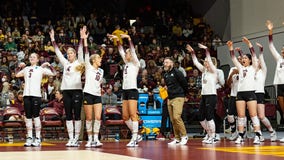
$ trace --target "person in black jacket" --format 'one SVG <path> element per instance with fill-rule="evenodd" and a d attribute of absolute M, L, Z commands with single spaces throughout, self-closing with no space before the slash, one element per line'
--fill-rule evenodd
<path fill-rule="evenodd" d="M 170 117 L 170 119 L 172 123 L 174 131 L 175 139 L 171 142 L 168 144 L 180 144 L 184 145 L 187 143 L 188 139 L 185 126 L 181 116 L 185 99 L 185 96 L 187 92 L 188 87 L 187 82 L 182 73 L 182 72 L 175 68 L 174 67 L 174 62 L 172 58 L 168 57 L 167 56 L 164 60 L 164 68 L 165 72 L 163 76 L 163 77 L 165 81 L 168 93 L 168 109 Z"/>

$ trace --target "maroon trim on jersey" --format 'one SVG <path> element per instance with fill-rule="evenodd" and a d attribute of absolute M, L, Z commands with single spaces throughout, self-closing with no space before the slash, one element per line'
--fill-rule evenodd
<path fill-rule="evenodd" d="M 230 50 L 230 54 L 232 58 L 233 57 L 235 56 L 234 50 Z"/>
<path fill-rule="evenodd" d="M 269 35 L 269 41 L 271 44 L 273 40 L 272 35 Z"/>

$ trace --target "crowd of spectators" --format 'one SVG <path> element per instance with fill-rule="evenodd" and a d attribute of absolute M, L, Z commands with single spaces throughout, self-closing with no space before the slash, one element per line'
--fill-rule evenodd
<path fill-rule="evenodd" d="M 1 108 L 14 103 L 13 97 L 17 97 L 18 91 L 23 89 L 24 84 L 23 79 L 15 79 L 15 70 L 20 62 L 28 63 L 28 55 L 36 51 L 40 56 L 40 63 L 49 62 L 57 71 L 56 77 L 44 77 L 42 85 L 43 102 L 47 103 L 55 99 L 55 93 L 60 87 L 62 67 L 55 55 L 48 33 L 53 28 L 57 36 L 55 38 L 62 53 L 66 53 L 66 49 L 69 47 L 77 48 L 79 40 L 79 31 L 82 26 L 86 25 L 90 35 L 88 39 L 88 45 L 90 53 L 98 53 L 103 57 L 102 66 L 105 72 L 105 80 L 103 88 L 104 97 L 108 97 L 114 93 L 119 101 L 121 100 L 121 84 L 123 64 L 117 50 L 116 44 L 106 37 L 107 34 L 117 34 L 126 33 L 130 35 L 134 45 L 141 64 L 141 71 L 138 77 L 138 86 L 146 92 L 151 92 L 160 85 L 163 70 L 162 67 L 163 59 L 170 56 L 176 60 L 176 67 L 182 71 L 187 78 L 189 85 L 190 97 L 198 98 L 201 85 L 200 74 L 194 67 L 190 54 L 185 51 L 185 44 L 189 43 L 195 47 L 199 42 L 211 49 L 211 55 L 216 56 L 216 46 L 223 44 L 218 35 L 215 35 L 210 26 L 204 22 L 203 18 L 194 18 L 190 16 L 181 17 L 171 13 L 170 11 L 162 10 L 151 11 L 151 18 L 146 20 L 154 23 L 150 25 L 143 22 L 143 17 L 136 16 L 134 23 L 130 24 L 131 16 L 123 14 L 119 15 L 115 14 L 107 14 L 103 15 L 98 10 L 94 9 L 85 15 L 68 12 L 54 19 L 40 19 L 34 10 L 31 11 L 31 16 L 16 16 L 8 15 L 5 17 L 0 17 L 0 72 L 2 82 L 0 87 L 1 91 Z M 196 49 L 198 58 L 201 59 L 205 56 L 201 50 Z M 128 45 L 120 40 L 124 47 Z M 106 103 L 111 100 L 106 100 Z"/>

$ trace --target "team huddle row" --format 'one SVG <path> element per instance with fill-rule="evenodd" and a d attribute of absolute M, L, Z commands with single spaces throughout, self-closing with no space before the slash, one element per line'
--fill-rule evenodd
<path fill-rule="evenodd" d="M 265 116 L 265 102 L 264 97 L 265 93 L 264 89 L 267 72 L 267 69 L 263 55 L 263 48 L 261 44 L 257 43 L 256 44 L 259 48 L 259 55 L 258 58 L 252 44 L 245 36 L 242 40 L 249 48 L 251 54 L 243 54 L 240 48 L 236 48 L 234 49 L 232 41 L 228 41 L 227 44 L 234 65 L 231 69 L 226 83 L 231 87 L 231 91 L 228 106 L 228 121 L 230 125 L 231 133 L 230 140 L 235 140 L 236 145 L 244 142 L 246 131 L 247 120 L 246 115 L 246 109 L 248 109 L 249 115 L 253 125 L 255 135 L 253 143 L 255 144 L 259 144 L 264 141 L 260 126 L 260 121 L 263 123 L 270 133 L 270 137 L 271 141 L 277 141 L 277 136 L 275 130 L 273 129 L 269 120 Z M 202 96 L 200 108 L 201 116 L 201 120 L 200 122 L 207 134 L 202 142 L 209 144 L 215 143 L 215 135 L 214 110 L 216 102 L 216 88 L 214 87 L 218 81 L 218 75 L 216 71 L 216 68 L 212 63 L 209 53 L 206 47 L 202 45 L 198 46 L 207 50 L 205 60 L 203 65 L 198 62 L 193 49 L 188 44 L 187 50 L 192 53 L 193 62 L 202 73 L 202 90 L 201 92 Z M 282 112 L 284 108 L 284 48 L 282 51 L 281 55 L 277 52 L 273 44 L 272 36 L 273 24 L 269 21 L 267 21 L 266 25 L 269 31 L 269 48 L 277 64 L 275 72 L 274 83 L 277 87 L 277 91 L 278 101 Z M 235 56 L 234 50 L 239 51 L 239 57 Z M 279 141 L 284 143 L 284 137 Z"/>

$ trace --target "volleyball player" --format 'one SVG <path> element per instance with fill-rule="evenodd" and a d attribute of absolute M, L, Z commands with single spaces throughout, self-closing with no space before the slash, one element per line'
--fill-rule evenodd
<path fill-rule="evenodd" d="M 249 47 L 251 54 L 246 54 L 242 56 L 242 64 L 238 61 L 234 54 L 233 45 L 232 41 L 228 41 L 227 43 L 228 49 L 229 47 L 231 57 L 234 64 L 237 68 L 239 73 L 239 81 L 236 100 L 236 105 L 238 116 L 238 127 L 239 135 L 236 141 L 234 142 L 237 144 L 241 144 L 244 140 L 244 136 L 245 132 L 244 128 L 246 124 L 246 107 L 248 108 L 249 114 L 253 124 L 255 133 L 254 144 L 260 144 L 260 138 L 262 135 L 260 128 L 260 124 L 259 120 L 257 116 L 257 104 L 255 92 L 255 76 L 258 65 L 256 61 L 256 56 L 252 45 L 248 39 L 244 37 L 243 40 Z"/>
<path fill-rule="evenodd" d="M 123 119 L 128 127 L 131 131 L 132 133 L 132 137 L 130 141 L 126 146 L 129 147 L 133 147 L 138 146 L 138 142 L 142 140 L 142 138 L 138 133 L 139 124 L 138 120 L 137 109 L 137 102 L 139 95 L 137 88 L 137 76 L 139 71 L 140 65 L 139 61 L 136 54 L 134 46 L 129 35 L 125 34 L 121 34 L 121 38 L 123 39 L 127 39 L 129 42 L 129 47 L 125 52 L 122 46 L 119 42 L 117 36 L 113 35 L 108 35 L 109 38 L 118 42 L 118 49 L 121 56 L 125 64 L 123 72 L 123 86 L 122 84 L 123 94 L 122 109 Z"/>
<path fill-rule="evenodd" d="M 34 146 L 32 147 L 37 147 L 41 146 L 41 123 L 39 115 L 40 110 L 40 106 L 42 102 L 41 99 L 42 95 L 41 94 L 41 82 L 43 75 L 55 76 L 56 72 L 52 66 L 48 63 L 44 63 L 40 66 L 38 66 L 39 59 L 39 55 L 35 53 L 32 53 L 29 57 L 30 66 L 26 66 L 26 68 L 24 63 L 20 63 L 19 66 L 18 70 L 20 70 L 16 75 L 16 77 L 24 77 L 25 84 L 24 89 L 24 108 L 26 119 L 27 138 L 25 143 L 24 146 L 27 147 Z M 33 122 L 34 120 L 35 130 L 35 138 L 33 138 Z M 48 67 L 49 69 L 46 68 Z"/>
<path fill-rule="evenodd" d="M 84 41 L 85 57 L 85 85 L 83 91 L 84 97 L 83 101 L 86 118 L 86 129 L 88 136 L 88 140 L 85 146 L 86 147 L 99 147 L 103 145 L 99 140 L 98 137 L 99 132 L 101 123 L 102 103 L 101 96 L 101 85 L 103 78 L 104 73 L 103 69 L 99 68 L 101 66 L 101 62 L 102 58 L 98 54 L 94 54 L 90 56 L 89 55 L 88 46 L 87 42 L 88 34 L 86 34 L 86 26 L 83 27 L 83 32 L 81 32 L 81 37 Z M 93 112 L 94 114 L 94 123 L 92 122 L 93 120 Z"/>
<path fill-rule="evenodd" d="M 264 97 L 265 93 L 264 89 L 267 72 L 267 69 L 266 64 L 264 60 L 263 53 L 263 48 L 261 44 L 257 43 L 256 43 L 259 48 L 260 48 L 260 52 L 258 61 L 259 63 L 257 71 L 255 77 L 256 82 L 254 83 L 258 84 L 256 86 L 256 91 L 255 91 L 257 99 L 257 109 L 258 117 L 262 123 L 263 123 L 270 133 L 271 139 L 269 139 L 273 142 L 276 141 L 277 137 L 275 130 L 272 127 L 270 122 L 265 115 L 265 102 Z M 264 139 L 262 135 L 260 138 L 260 141 L 264 141 Z"/>
<path fill-rule="evenodd" d="M 202 142 L 209 144 L 215 143 L 215 134 L 216 136 L 215 129 L 214 114 L 217 101 L 217 93 L 216 89 L 217 79 L 217 71 L 215 66 L 212 62 L 211 57 L 209 51 L 207 47 L 201 44 L 198 44 L 200 48 L 205 49 L 206 51 L 206 57 L 203 65 L 199 62 L 192 47 L 189 45 L 186 46 L 186 48 L 191 54 L 194 65 L 202 72 L 202 85 L 201 96 L 202 94 L 199 111 L 200 113 L 200 118 L 199 116 L 201 126 L 202 126 L 207 133 L 208 135 L 207 139 L 204 139 Z"/>
<path fill-rule="evenodd" d="M 82 75 L 83 52 L 78 52 L 78 60 L 76 57 L 76 50 L 72 48 L 67 48 L 67 60 L 64 56 L 59 49 L 55 41 L 54 34 L 54 29 L 49 32 L 54 49 L 55 47 L 55 52 L 60 62 L 63 66 L 63 74 L 61 86 L 61 90 L 63 91 L 63 97 L 64 105 L 66 116 L 66 125 L 69 137 L 69 142 L 65 145 L 68 147 L 74 147 L 79 146 L 78 142 L 81 126 L 81 118 L 80 116 L 82 104 L 82 96 L 83 98 L 82 90 L 81 73 Z M 82 38 L 79 44 L 79 48 L 82 48 Z M 73 120 L 76 122 L 73 125 Z M 80 32 L 82 32 L 82 28 L 81 30 Z"/>
<path fill-rule="evenodd" d="M 276 62 L 276 66 L 274 78 L 274 82 L 273 82 L 277 87 L 277 98 L 280 109 L 281 107 L 282 115 L 284 112 L 284 47 L 282 47 L 281 54 L 277 51 L 273 43 L 272 32 L 273 34 L 273 24 L 271 21 L 267 21 L 266 25 L 269 31 L 269 48 Z M 283 138 L 279 140 L 281 141 L 280 142 L 284 143 L 284 138 Z M 283 117 L 283 115 L 280 116 Z"/>

